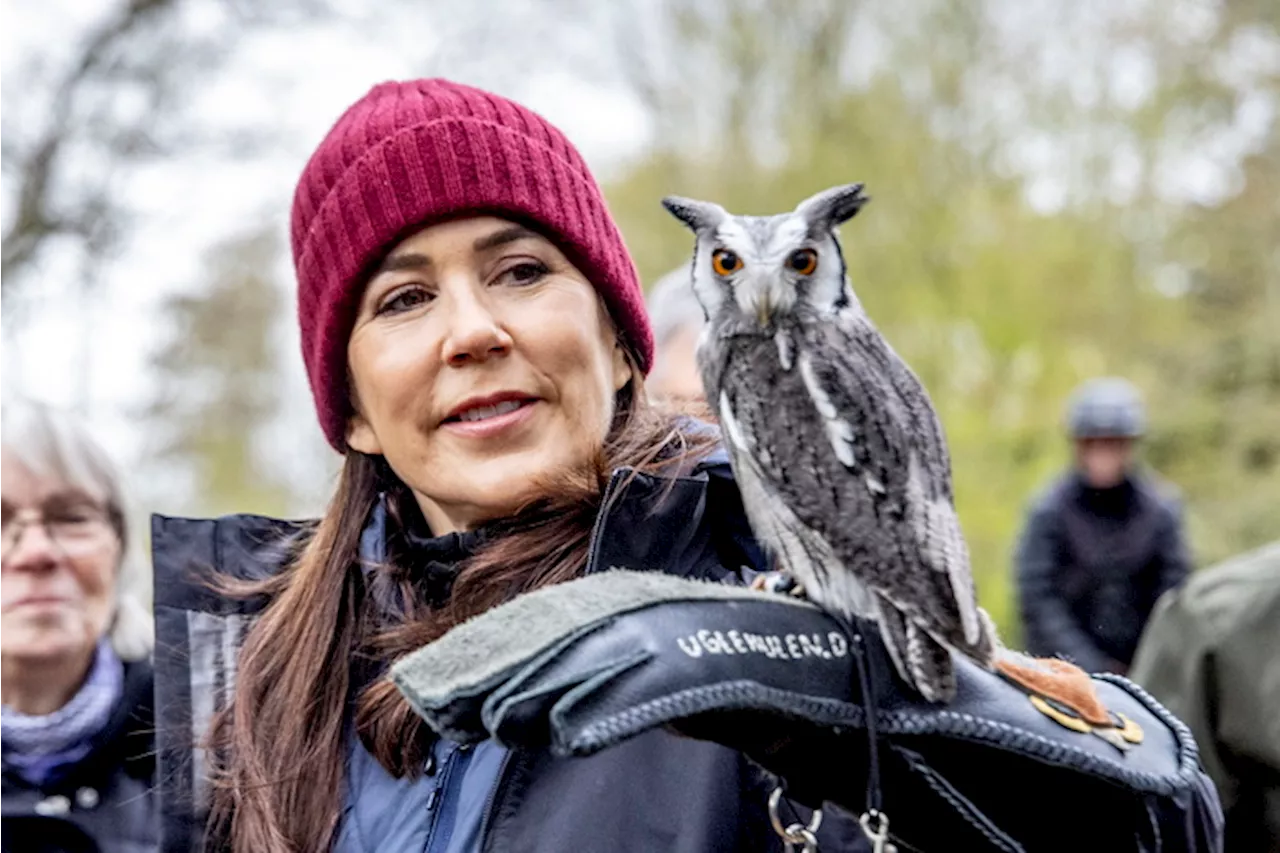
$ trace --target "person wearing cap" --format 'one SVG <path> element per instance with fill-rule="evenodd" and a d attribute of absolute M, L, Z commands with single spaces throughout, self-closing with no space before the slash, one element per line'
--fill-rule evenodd
<path fill-rule="evenodd" d="M 646 383 L 655 400 L 666 400 L 675 404 L 704 401 L 705 393 L 696 358 L 696 348 L 705 320 L 705 313 L 693 290 L 689 265 L 685 263 L 661 277 L 650 289 L 647 300 L 648 310 L 655 337 L 655 354 L 654 365 Z"/>
<path fill-rule="evenodd" d="M 1065 657 L 1090 672 L 1127 672 L 1144 627 L 1160 595 L 1184 582 L 1191 569 L 1184 540 L 1179 503 L 1166 485 L 1135 465 L 1135 446 L 1145 432 L 1145 411 L 1136 387 L 1121 378 L 1100 378 L 1081 385 L 1068 405 L 1067 424 L 1074 451 L 1074 467 L 1050 486 L 1033 503 L 1016 549 L 1017 591 L 1026 649 L 1036 655 Z"/>
<path fill-rule="evenodd" d="M 1072 733 L 1034 708 L 1019 689 L 975 666 L 963 671 L 965 707 L 942 716 L 904 694 L 873 634 L 843 634 L 823 613 L 791 597 L 742 589 L 770 565 L 751 536 L 718 429 L 651 405 L 645 384 L 655 345 L 635 268 L 592 174 L 565 135 L 535 113 L 505 98 L 444 79 L 378 84 L 341 116 L 304 167 L 294 198 L 291 228 L 302 352 L 321 428 L 344 464 L 324 517 L 302 524 L 242 514 L 213 520 L 155 517 L 152 528 L 157 630 L 157 732 L 163 850 L 300 851 L 526 851 L 782 851 L 784 840 L 829 853 L 868 849 L 859 821 L 826 800 L 857 810 L 878 791 L 901 791 L 893 837 L 942 837 L 963 850 L 1012 836 L 1069 838 L 1028 795 L 1063 783 L 1099 817 L 1089 841 L 1175 838 L 1186 850 L 1215 850 L 1216 803 L 1170 716 L 1133 690 L 1103 681 L 1074 692 L 1097 705 L 1116 706 L 1152 735 L 1145 744 Z M 860 751 L 880 742 L 852 696 L 851 658 L 878 661 L 877 700 L 897 708 L 885 721 L 918 735 L 877 764 Z M 432 726 L 414 693 L 507 666 L 537 652 L 539 661 L 458 695 L 469 712 Z M 461 644 L 475 665 L 427 671 L 415 688 L 403 679 L 406 664 L 496 623 L 496 633 Z M 572 621 L 618 599 L 618 581 L 696 598 L 622 607 L 594 629 Z M 608 748 L 565 754 L 559 726 L 591 722 L 593 712 L 611 712 Z M 781 626 L 710 632 L 705 619 L 736 617 L 746 605 Z M 1018 785 L 993 788 L 974 752 L 1002 756 Z M 538 604 L 581 589 L 613 590 L 570 609 Z M 886 813 L 868 808 L 869 833 L 887 837 Z M 663 693 L 675 674 L 693 681 L 679 696 Z M 1136 749 L 1138 772 L 1111 754 Z M 554 625 L 570 634 L 546 647 Z"/>

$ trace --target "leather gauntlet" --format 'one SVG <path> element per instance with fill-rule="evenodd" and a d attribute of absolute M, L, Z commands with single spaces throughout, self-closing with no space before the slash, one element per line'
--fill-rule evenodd
<path fill-rule="evenodd" d="M 900 851 L 919 849 L 1217 851 L 1221 844 L 1221 811 L 1188 729 L 1137 686 L 1117 676 L 1095 676 L 1060 691 L 1052 673 L 1037 682 L 1036 662 L 1023 658 L 1004 674 L 990 672 L 957 655 L 958 696 L 948 705 L 927 704 L 899 681 L 875 631 L 846 627 L 811 604 L 787 596 L 651 573 L 614 570 L 529 593 L 459 626 L 394 665 L 391 677 L 415 709 L 439 735 L 464 742 L 492 737 L 510 747 L 547 748 L 559 756 L 588 755 L 657 726 L 739 749 L 779 778 L 789 798 L 814 807 L 833 802 L 857 815 L 866 812 L 870 797 L 890 819 L 889 832 Z M 859 677 L 866 678 L 875 709 L 873 749 Z"/>

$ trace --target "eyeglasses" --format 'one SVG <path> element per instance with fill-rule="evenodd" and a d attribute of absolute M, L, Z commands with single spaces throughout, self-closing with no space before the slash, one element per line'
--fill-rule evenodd
<path fill-rule="evenodd" d="M 67 556 L 76 556 L 90 551 L 100 543 L 102 534 L 111 527 L 109 514 L 100 508 L 88 505 L 48 507 L 42 510 L 30 509 L 6 515 L 3 519 L 0 535 L 0 552 L 5 560 L 16 549 L 28 527 L 35 525 L 41 526 L 49 539 Z"/>

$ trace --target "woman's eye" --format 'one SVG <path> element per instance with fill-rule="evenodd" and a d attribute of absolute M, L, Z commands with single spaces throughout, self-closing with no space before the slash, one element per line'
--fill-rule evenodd
<path fill-rule="evenodd" d="M 76 504 L 71 505 L 46 507 L 43 514 L 47 522 L 54 525 L 66 527 L 71 527 L 90 524 L 96 522 L 102 515 L 99 510 L 91 506 Z"/>
<path fill-rule="evenodd" d="M 517 286 L 533 284 L 549 273 L 548 267 L 540 262 L 532 261 L 524 261 L 516 264 L 505 270 L 499 278 Z"/>
<path fill-rule="evenodd" d="M 391 294 L 380 303 L 376 313 L 380 315 L 400 313 L 422 305 L 430 301 L 430 295 L 423 287 L 407 287 Z"/>
<path fill-rule="evenodd" d="M 66 526 L 75 526 L 82 525 L 94 522 L 96 518 L 95 514 L 88 510 L 67 510 L 54 513 L 47 514 L 46 519 L 49 523 Z"/>

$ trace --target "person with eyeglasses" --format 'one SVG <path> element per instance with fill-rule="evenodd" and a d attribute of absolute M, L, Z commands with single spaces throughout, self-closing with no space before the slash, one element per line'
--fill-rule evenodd
<path fill-rule="evenodd" d="M 3 404 L 1 481 L 2 496 L 0 654 L 2 661 L 3 851 L 100 851 L 104 853 L 144 853 L 158 846 L 154 797 L 154 728 L 150 614 L 138 594 L 147 579 L 141 567 L 128 559 L 128 534 L 119 478 L 106 455 L 75 419 L 36 403 L 20 400 Z"/>

